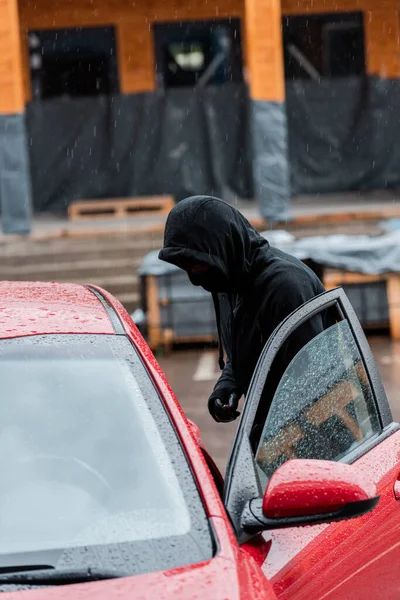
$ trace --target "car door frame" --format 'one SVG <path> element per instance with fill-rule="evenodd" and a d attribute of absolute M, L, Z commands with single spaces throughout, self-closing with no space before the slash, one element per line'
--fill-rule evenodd
<path fill-rule="evenodd" d="M 241 527 L 241 517 L 244 507 L 249 500 L 262 497 L 263 493 L 257 472 L 255 460 L 250 441 L 250 436 L 268 374 L 282 345 L 295 330 L 306 321 L 326 309 L 336 307 L 341 318 L 347 320 L 356 344 L 363 360 L 369 383 L 374 396 L 381 430 L 369 438 L 343 457 L 340 462 L 351 464 L 400 427 L 393 419 L 391 411 L 375 360 L 361 325 L 351 304 L 342 288 L 335 288 L 308 301 L 289 315 L 275 330 L 265 345 L 258 361 L 251 380 L 247 397 L 233 444 L 226 471 L 224 494 L 224 503 L 233 525 L 240 544 L 247 542 L 251 536 L 244 533 Z"/>

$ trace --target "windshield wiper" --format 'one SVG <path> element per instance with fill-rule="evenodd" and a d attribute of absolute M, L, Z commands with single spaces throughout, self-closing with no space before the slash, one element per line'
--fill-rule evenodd
<path fill-rule="evenodd" d="M 37 569 L 33 566 L 25 566 L 23 571 L 4 573 L 0 574 L 0 585 L 8 584 L 23 585 L 64 585 L 126 577 L 130 575 L 129 573 L 112 569 L 104 570 L 96 568 L 74 569 L 56 569 L 52 568 L 44 569 Z"/>

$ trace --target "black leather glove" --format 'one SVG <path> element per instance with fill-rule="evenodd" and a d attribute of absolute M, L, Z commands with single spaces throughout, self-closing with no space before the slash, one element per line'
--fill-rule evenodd
<path fill-rule="evenodd" d="M 210 414 L 216 422 L 227 423 L 236 420 L 240 414 L 237 410 L 239 402 L 239 395 L 234 391 L 220 389 L 222 390 L 217 390 L 212 393 L 208 401 L 208 409 Z"/>

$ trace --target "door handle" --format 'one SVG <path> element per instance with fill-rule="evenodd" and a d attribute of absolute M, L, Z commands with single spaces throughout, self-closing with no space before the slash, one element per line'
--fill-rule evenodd
<path fill-rule="evenodd" d="M 395 483 L 394 484 L 394 489 L 393 487 L 394 495 L 396 500 L 400 501 L 400 479 L 397 479 Z"/>

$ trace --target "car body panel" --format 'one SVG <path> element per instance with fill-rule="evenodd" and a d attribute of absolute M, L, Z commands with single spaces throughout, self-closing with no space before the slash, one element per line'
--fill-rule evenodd
<path fill-rule="evenodd" d="M 111 294 L 95 286 L 86 287 L 72 284 L 55 284 L 0 282 L 0 338 L 51 333 L 75 333 L 126 334 L 143 362 L 168 413 L 188 460 L 217 542 L 215 557 L 206 562 L 168 571 L 150 573 L 121 579 L 35 589 L 24 591 L 24 597 L 41 600 L 61 600 L 72 598 L 95 600 L 134 598 L 140 600 L 175 598 L 189 600 L 194 598 L 273 600 L 278 598 L 296 600 L 378 597 L 389 600 L 400 597 L 400 587 L 396 569 L 400 556 L 400 522 L 393 487 L 399 475 L 400 455 L 400 431 L 393 432 L 354 463 L 376 484 L 378 493 L 382 496 L 377 508 L 371 513 L 352 521 L 269 532 L 255 537 L 246 544 L 239 546 L 215 482 L 216 474 L 210 472 L 207 452 L 202 444 L 198 429 L 189 422 L 150 349 L 125 309 Z M 20 598 L 21 591 L 2 592 L 4 600 Z"/>
<path fill-rule="evenodd" d="M 0 338 L 12 338 L 23 336 L 45 334 L 111 334 L 115 333 L 110 319 L 106 311 L 94 294 L 82 285 L 65 283 L 18 282 L 0 281 Z"/>
<path fill-rule="evenodd" d="M 266 576 L 270 579 L 278 598 L 296 600 L 315 598 L 341 599 L 346 598 L 398 598 L 400 594 L 400 580 L 398 576 L 398 566 L 400 559 L 400 506 L 393 493 L 394 483 L 399 476 L 400 454 L 400 431 L 396 431 L 368 453 L 353 463 L 374 482 L 381 497 L 379 504 L 372 512 L 358 519 L 325 525 L 276 531 L 263 534 L 265 545 L 260 547 L 258 554 L 253 554 Z M 245 549 L 252 554 L 251 543 Z"/>
<path fill-rule="evenodd" d="M 398 562 L 400 558 L 400 505 L 394 494 L 394 487 L 400 476 L 400 432 L 397 424 L 393 423 L 384 392 L 375 363 L 364 335 L 347 301 L 340 305 L 346 318 L 350 320 L 353 332 L 364 361 L 368 363 L 368 369 L 381 419 L 384 428 L 353 454 L 349 453 L 342 458 L 353 465 L 376 485 L 377 494 L 381 496 L 378 506 L 369 513 L 357 519 L 335 523 L 277 530 L 263 533 L 254 551 L 254 539 L 244 545 L 245 550 L 252 554 L 271 583 L 279 599 L 290 600 L 328 599 L 333 600 L 368 598 L 396 599 L 400 597 L 400 580 L 398 576 Z M 342 297 L 342 292 L 337 290 L 310 302 L 311 312 L 317 304 L 326 302 L 335 296 Z M 296 318 L 306 319 L 309 308 L 304 305 L 288 319 L 295 325 Z M 271 365 L 272 355 L 280 348 L 278 343 L 265 353 L 265 361 L 261 366 L 265 372 L 267 364 Z M 277 329 L 277 335 L 281 334 L 284 327 Z"/>

